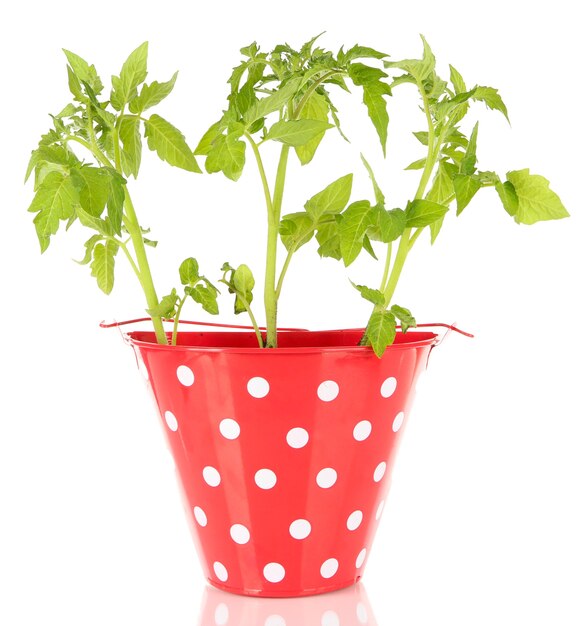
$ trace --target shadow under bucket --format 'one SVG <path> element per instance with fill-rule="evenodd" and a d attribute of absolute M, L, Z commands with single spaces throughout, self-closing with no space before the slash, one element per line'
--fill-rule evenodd
<path fill-rule="evenodd" d="M 276 597 L 301 596 L 333 591 L 353 584 L 361 578 L 384 504 L 397 445 L 411 407 L 416 381 L 437 341 L 436 333 L 412 331 L 399 335 L 380 360 L 370 348 L 356 346 L 363 331 L 293 331 L 281 333 L 279 349 L 258 349 L 253 332 L 181 332 L 178 346 L 156 345 L 154 333 L 134 331 L 127 334 L 151 386 L 176 464 L 191 528 L 207 580 L 215 587 L 239 594 Z"/>

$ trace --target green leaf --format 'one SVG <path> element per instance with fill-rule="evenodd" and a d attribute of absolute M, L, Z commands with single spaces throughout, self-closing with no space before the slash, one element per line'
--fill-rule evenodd
<path fill-rule="evenodd" d="M 304 212 L 299 212 L 286 215 L 282 218 L 279 229 L 282 242 L 285 247 L 288 251 L 295 251 L 308 242 L 313 237 L 314 231 L 314 221 L 310 215 Z"/>
<path fill-rule="evenodd" d="M 283 85 L 274 93 L 259 100 L 248 109 L 243 118 L 248 129 L 255 121 L 283 108 L 294 97 L 302 78 L 293 78 Z"/>
<path fill-rule="evenodd" d="M 123 216 L 123 211 L 125 199 L 125 179 L 114 170 L 110 170 L 109 187 L 109 192 L 107 202 L 107 215 L 114 233 L 120 236 Z"/>
<path fill-rule="evenodd" d="M 388 345 L 393 344 L 396 334 L 396 320 L 394 314 L 383 309 L 382 311 L 375 311 L 370 318 L 366 330 L 366 335 L 376 355 L 380 358 L 384 353 Z"/>
<path fill-rule="evenodd" d="M 428 132 L 426 131 L 416 131 L 418 132 L 413 132 L 413 134 L 422 145 L 427 146 L 428 146 Z"/>
<path fill-rule="evenodd" d="M 340 248 L 342 257 L 347 268 L 357 257 L 362 249 L 364 236 L 369 227 L 372 225 L 371 216 L 371 209 L 369 201 L 358 201 L 351 204 L 342 214 L 342 218 L 339 224 Z"/>
<path fill-rule="evenodd" d="M 347 62 L 353 61 L 354 59 L 361 58 L 369 58 L 382 59 L 388 56 L 387 54 L 378 51 L 372 48 L 364 46 L 355 45 L 350 49 L 343 54 L 342 61 Z M 338 61 L 340 57 L 338 53 Z"/>
<path fill-rule="evenodd" d="M 382 206 L 376 206 L 371 209 L 370 217 L 371 221 L 371 225 L 366 234 L 373 240 L 388 243 L 394 241 L 399 238 L 407 227 L 407 221 L 406 212 L 400 209 L 387 210 Z"/>
<path fill-rule="evenodd" d="M 384 62 L 385 67 L 391 67 L 402 70 L 413 76 L 417 83 L 420 83 L 425 80 L 428 79 L 435 69 L 436 61 L 433 53 L 425 38 L 421 35 L 423 43 L 423 58 L 419 60 L 417 59 L 406 59 L 394 62 Z"/>
<path fill-rule="evenodd" d="M 364 157 L 363 154 L 360 154 L 361 159 L 365 167 L 372 182 L 375 198 L 375 202 L 379 205 L 385 205 L 385 197 L 377 182 L 376 178 L 372 169 L 370 165 Z"/>
<path fill-rule="evenodd" d="M 136 179 L 140 168 L 142 151 L 142 144 L 140 128 L 140 117 L 124 116 L 121 120 L 119 127 L 119 136 L 122 143 L 121 158 L 122 170 L 126 176 L 133 175 Z"/>
<path fill-rule="evenodd" d="M 318 226 L 316 237 L 319 244 L 318 253 L 321 257 L 326 257 L 333 258 L 340 261 L 342 257 L 338 222 L 335 221 Z"/>
<path fill-rule="evenodd" d="M 299 113 L 299 119 L 308 119 L 317 120 L 328 123 L 329 106 L 326 97 L 320 94 L 315 91 L 309 98 Z M 311 161 L 318 147 L 324 136 L 325 130 L 305 144 L 295 148 L 296 153 L 302 165 L 305 165 Z"/>
<path fill-rule="evenodd" d="M 518 199 L 518 208 L 514 216 L 515 222 L 523 224 L 532 224 L 538 221 L 560 219 L 570 216 L 557 194 L 549 188 L 549 181 L 541 175 L 531 175 L 528 168 L 517 171 L 507 172 L 507 179 L 513 186 Z"/>
<path fill-rule="evenodd" d="M 99 234 L 95 234 L 90 237 L 84 244 L 85 248 L 85 254 L 82 260 L 76 262 L 81 265 L 86 265 L 91 261 L 93 254 L 93 250 L 96 244 L 104 238 Z"/>
<path fill-rule="evenodd" d="M 176 290 L 173 288 L 171 293 L 165 296 L 163 296 L 159 303 L 155 308 L 147 309 L 147 313 L 152 317 L 173 318 L 176 311 L 176 305 L 179 299 Z"/>
<path fill-rule="evenodd" d="M 225 126 L 224 122 L 221 120 L 211 126 L 204 134 L 194 151 L 195 156 L 196 155 L 206 156 L 211 151 L 215 141 L 221 136 Z"/>
<path fill-rule="evenodd" d="M 34 222 L 42 253 L 48 248 L 51 236 L 57 233 L 60 220 L 67 220 L 74 216 L 74 207 L 79 201 L 79 194 L 70 176 L 66 176 L 59 172 L 51 172 L 44 179 L 33 199 L 28 211 L 37 213 Z"/>
<path fill-rule="evenodd" d="M 105 243 L 99 243 L 95 245 L 93 252 L 93 260 L 91 264 L 91 275 L 96 278 L 98 286 L 105 294 L 111 293 L 114 285 L 114 279 L 115 257 L 119 248 L 118 244 L 108 239 Z"/>
<path fill-rule="evenodd" d="M 265 139 L 275 140 L 294 147 L 305 145 L 333 126 L 329 123 L 319 120 L 302 119 L 300 120 L 283 120 L 273 124 L 266 135 Z"/>
<path fill-rule="evenodd" d="M 467 91 L 466 85 L 464 80 L 460 73 L 451 65 L 449 65 L 450 71 L 450 79 L 453 86 L 456 94 L 463 93 Z"/>
<path fill-rule="evenodd" d="M 422 158 L 413 162 L 406 167 L 405 170 L 420 170 L 424 168 L 426 163 L 426 158 Z"/>
<path fill-rule="evenodd" d="M 144 42 L 130 54 L 128 58 L 123 65 L 119 77 L 113 75 L 111 80 L 113 87 L 110 100 L 112 105 L 116 110 L 121 111 L 123 107 L 137 97 L 137 87 L 144 82 L 147 75 L 148 42 Z"/>
<path fill-rule="evenodd" d="M 358 285 L 351 281 L 352 286 L 361 294 L 361 296 L 365 299 L 371 302 L 376 305 L 384 307 L 386 304 L 386 299 L 382 291 L 377 289 L 373 289 L 363 285 Z"/>
<path fill-rule="evenodd" d="M 182 262 L 179 268 L 180 281 L 182 285 L 187 285 L 194 286 L 200 279 L 199 270 L 199 266 L 197 261 L 194 257 L 189 257 Z"/>
<path fill-rule="evenodd" d="M 515 217 L 519 207 L 519 200 L 515 188 L 510 181 L 503 182 L 499 181 L 495 183 L 495 188 L 500 198 L 505 209 L 511 217 Z"/>
<path fill-rule="evenodd" d="M 443 217 L 449 209 L 448 207 L 431 201 L 420 199 L 416 199 L 409 203 L 406 212 L 406 222 L 407 228 L 428 226 Z"/>
<path fill-rule="evenodd" d="M 447 203 L 454 194 L 454 189 L 452 179 L 446 167 L 445 163 L 441 160 L 431 188 L 426 197 L 427 200 L 441 204 Z"/>
<path fill-rule="evenodd" d="M 70 168 L 76 166 L 80 163 L 74 153 L 65 146 L 53 144 L 49 145 L 40 144 L 38 148 L 32 152 L 25 177 L 25 184 L 33 170 L 43 163 L 50 163 L 65 166 L 60 168 L 63 173 Z"/>
<path fill-rule="evenodd" d="M 475 173 L 477 160 L 476 153 L 476 149 L 478 130 L 478 121 L 474 127 L 470 137 L 468 145 L 465 152 L 465 155 L 461 162 L 460 173 L 463 174 L 471 175 Z"/>
<path fill-rule="evenodd" d="M 154 81 L 150 84 L 144 84 L 139 95 L 129 102 L 129 110 L 135 114 L 140 114 L 144 111 L 158 104 L 168 96 L 172 91 L 178 75 L 177 70 L 170 80 L 162 83 Z"/>
<path fill-rule="evenodd" d="M 230 179 L 234 181 L 239 179 L 244 168 L 246 146 L 245 142 L 232 135 L 218 135 L 215 139 L 209 152 L 205 164 L 206 172 L 213 173 L 221 171 Z"/>
<path fill-rule="evenodd" d="M 352 189 L 353 178 L 353 174 L 348 174 L 338 179 L 330 184 L 324 189 L 308 200 L 305 205 L 305 209 L 315 222 L 324 214 L 336 214 L 341 212 L 346 206 L 349 201 Z"/>
<path fill-rule="evenodd" d="M 111 236 L 114 234 L 111 225 L 107 221 L 92 215 L 87 212 L 79 205 L 75 209 L 78 218 L 82 225 L 97 231 L 104 236 Z"/>
<path fill-rule="evenodd" d="M 192 152 L 188 146 L 183 135 L 178 129 L 161 117 L 155 114 L 145 121 L 145 136 L 147 139 L 149 149 L 157 152 L 158 156 L 163 160 L 174 166 L 196 173 L 202 173 Z"/>
<path fill-rule="evenodd" d="M 63 49 L 71 69 L 69 73 L 69 86 L 72 93 L 78 100 L 83 101 L 86 99 L 82 92 L 80 81 L 89 85 L 95 95 L 99 95 L 103 89 L 103 85 L 96 71 L 94 65 L 90 65 L 81 57 L 70 51 Z"/>
<path fill-rule="evenodd" d="M 73 178 L 80 190 L 79 196 L 80 204 L 85 211 L 92 216 L 99 217 L 103 212 L 109 196 L 110 178 L 108 171 L 103 168 L 88 166 L 83 166 L 73 170 Z"/>
<path fill-rule="evenodd" d="M 498 92 L 498 90 L 490 87 L 479 86 L 476 89 L 472 97 L 473 100 L 479 101 L 483 101 L 489 109 L 501 111 L 509 123 L 509 119 L 507 109 L 501 97 Z"/>
<path fill-rule="evenodd" d="M 410 327 L 416 327 L 416 321 L 409 310 L 403 307 L 396 305 L 392 305 L 390 311 L 401 323 L 401 328 L 403 333 L 406 333 Z"/>
<path fill-rule="evenodd" d="M 217 291 L 202 284 L 199 284 L 194 287 L 186 287 L 186 293 L 196 302 L 202 306 L 205 311 L 216 316 L 219 312 L 219 309 L 217 299 Z"/>
<path fill-rule="evenodd" d="M 353 83 L 358 86 L 373 85 L 388 77 L 387 74 L 378 68 L 365 65 L 361 63 L 351 63 L 348 68 L 348 73 Z"/>
<path fill-rule="evenodd" d="M 366 234 L 363 239 L 363 248 L 373 259 L 377 261 L 378 259 L 371 242 L 369 236 Z"/>
<path fill-rule="evenodd" d="M 457 215 L 460 215 L 472 199 L 477 192 L 482 186 L 481 182 L 476 176 L 462 174 L 455 177 L 453 181 L 457 207 Z"/>
<path fill-rule="evenodd" d="M 251 304 L 253 298 L 252 289 L 254 288 L 255 282 L 253 275 L 249 267 L 242 263 L 234 272 L 232 276 L 232 285 L 236 294 L 235 307 L 235 314 L 243 312 L 247 310 L 247 306 Z M 245 302 L 241 299 L 242 297 Z"/>

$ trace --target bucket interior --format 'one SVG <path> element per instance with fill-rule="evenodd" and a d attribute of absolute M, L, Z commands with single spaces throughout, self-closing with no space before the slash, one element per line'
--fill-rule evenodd
<path fill-rule="evenodd" d="M 363 333 L 363 329 L 311 331 L 304 330 L 294 331 L 283 331 L 278 334 L 278 345 L 280 349 L 291 348 L 343 348 L 350 347 L 363 349 L 358 345 Z M 234 348 L 257 348 L 257 339 L 254 331 L 183 331 L 178 334 L 177 345 L 191 347 Z M 433 342 L 437 337 L 436 333 L 423 331 L 410 331 L 406 333 L 398 332 L 393 345 L 400 346 L 415 344 L 425 345 Z M 156 340 L 154 332 L 148 331 L 134 331 L 128 334 L 132 341 L 155 344 Z"/>

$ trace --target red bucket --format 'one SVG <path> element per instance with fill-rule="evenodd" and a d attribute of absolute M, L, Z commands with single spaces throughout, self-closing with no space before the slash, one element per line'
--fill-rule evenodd
<path fill-rule="evenodd" d="M 382 511 L 398 442 L 411 407 L 416 379 L 425 368 L 431 348 L 438 342 L 436 333 L 412 331 L 399 335 L 380 360 L 370 348 L 357 346 L 362 330 L 313 332 L 297 331 L 280 333 L 279 349 L 259 349 L 253 332 L 181 332 L 177 346 L 158 345 L 152 332 L 130 332 L 127 336 L 147 374 L 175 460 L 193 534 L 207 579 L 215 587 L 238 594 L 275 597 L 303 596 L 337 590 L 354 584 L 361 578 Z"/>

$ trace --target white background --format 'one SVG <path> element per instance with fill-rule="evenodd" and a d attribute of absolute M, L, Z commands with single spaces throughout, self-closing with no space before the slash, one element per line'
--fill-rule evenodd
<path fill-rule="evenodd" d="M 412 309 L 420 321 L 453 321 L 476 334 L 474 341 L 453 336 L 434 354 L 401 449 L 388 507 L 364 579 L 372 613 L 380 625 L 580 624 L 582 619 L 581 460 L 580 272 L 579 147 L 581 143 L 578 21 L 571 2 L 370 2 L 341 3 L 177 2 L 54 2 L 9 4 L 0 20 L 2 238 L 0 248 L 2 354 L 0 438 L 0 622 L 15 625 L 213 624 L 200 610 L 204 588 L 156 417 L 128 349 L 115 331 L 98 330 L 99 320 L 142 315 L 141 297 L 120 256 L 117 287 L 108 299 L 98 291 L 87 269 L 70 262 L 82 255 L 83 234 L 77 228 L 56 240 L 41 259 L 28 208 L 33 189 L 21 185 L 29 154 L 55 114 L 69 101 L 63 46 L 94 63 L 104 79 L 117 72 L 129 52 L 146 39 L 150 42 L 149 79 L 166 80 L 179 68 L 177 88 L 158 111 L 182 130 L 192 145 L 219 115 L 227 93 L 226 79 L 239 58 L 238 49 L 256 39 L 266 50 L 283 40 L 297 46 L 324 29 L 323 45 L 334 50 L 357 43 L 382 49 L 397 58 L 419 55 L 421 32 L 432 45 L 443 75 L 452 62 L 468 82 L 498 87 L 511 113 L 511 129 L 500 114 L 474 107 L 481 121 L 478 154 L 481 168 L 500 172 L 525 167 L 547 176 L 573 216 L 566 221 L 519 228 L 502 210 L 494 191 L 485 190 L 458 220 L 451 216 L 434 248 L 420 241 L 407 268 L 396 301 Z M 147 152 L 139 180 L 130 184 L 141 219 L 161 243 L 151 257 L 160 292 L 172 288 L 180 260 L 194 254 L 208 276 L 216 277 L 222 261 L 250 264 L 259 278 L 263 255 L 264 211 L 254 163 L 236 185 L 219 176 L 197 176 L 173 169 Z M 412 89 L 403 88 L 392 104 L 388 159 L 385 164 L 357 94 L 344 110 L 343 125 L 353 144 L 331 138 L 308 169 L 292 166 L 284 210 L 297 211 L 308 197 L 342 174 L 356 172 L 355 198 L 371 194 L 357 155 L 362 150 L 372 161 L 391 204 L 401 206 L 411 194 L 417 175 L 401 169 L 422 154 L 409 132 L 423 128 Z M 363 259 L 346 271 L 332 261 L 320 261 L 310 245 L 299 253 L 286 284 L 279 324 L 319 328 L 363 325 L 368 310 L 346 280 L 378 283 L 380 265 Z M 307 605 L 302 623 L 319 624 L 323 604 Z M 234 321 L 225 298 L 223 321 Z"/>

